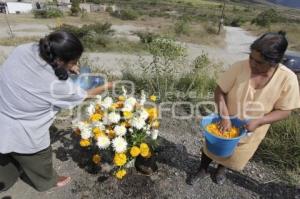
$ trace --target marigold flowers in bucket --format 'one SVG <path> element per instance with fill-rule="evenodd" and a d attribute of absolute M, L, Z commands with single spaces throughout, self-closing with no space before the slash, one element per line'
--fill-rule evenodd
<path fill-rule="evenodd" d="M 207 131 L 211 133 L 220 137 L 227 138 L 234 138 L 239 136 L 239 129 L 236 127 L 232 127 L 229 131 L 225 131 L 223 132 L 219 130 L 218 124 L 214 123 L 210 124 L 206 127 Z"/>
<path fill-rule="evenodd" d="M 80 136 L 80 146 L 86 148 L 86 150 L 91 150 L 91 153 L 97 155 L 92 156 L 92 162 L 100 166 L 105 162 L 105 155 L 102 155 L 106 150 L 110 156 L 109 161 L 113 166 L 115 177 L 122 180 L 126 173 L 126 169 L 131 167 L 132 164 L 137 157 L 148 158 L 152 156 L 156 140 L 159 134 L 159 130 L 158 129 L 160 125 L 158 115 L 158 108 L 152 103 L 156 100 L 156 96 L 147 96 L 143 91 L 139 98 L 128 95 L 126 89 L 122 87 L 123 92 L 122 95 L 113 97 L 109 96 L 103 98 L 100 96 L 96 96 L 96 99 L 89 101 L 87 106 L 84 110 L 84 114 L 81 115 L 83 121 L 76 121 L 74 128 L 76 134 Z M 147 99 L 151 101 L 151 103 L 147 103 Z"/>

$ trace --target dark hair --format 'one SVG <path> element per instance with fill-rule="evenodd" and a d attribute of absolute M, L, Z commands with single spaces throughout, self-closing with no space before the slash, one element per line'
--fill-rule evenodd
<path fill-rule="evenodd" d="M 263 35 L 261 37 L 254 41 L 250 47 L 251 50 L 254 50 L 260 52 L 262 56 L 263 56 L 265 60 L 271 63 L 280 63 L 288 46 L 288 42 L 285 36 L 286 33 L 282 31 L 277 32 L 279 33 L 270 32 Z"/>
<path fill-rule="evenodd" d="M 83 46 L 79 39 L 73 34 L 65 31 L 56 31 L 43 38 L 40 39 L 39 43 L 39 47 L 40 55 L 47 63 L 51 65 L 55 73 L 59 80 L 64 80 L 68 79 L 68 71 L 63 67 L 59 67 L 55 61 L 56 59 L 60 59 L 62 61 L 66 63 L 72 60 L 74 60 L 79 59 L 83 51 Z"/>

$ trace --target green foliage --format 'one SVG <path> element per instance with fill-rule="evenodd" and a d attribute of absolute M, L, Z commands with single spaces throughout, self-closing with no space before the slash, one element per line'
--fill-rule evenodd
<path fill-rule="evenodd" d="M 185 34 L 186 36 L 189 33 L 190 29 L 189 25 L 187 20 L 182 19 L 182 20 L 177 21 L 174 26 L 174 30 L 177 35 Z"/>
<path fill-rule="evenodd" d="M 56 18 L 63 17 L 63 12 L 61 10 L 54 8 L 46 8 L 48 9 L 38 10 L 34 10 L 33 13 L 35 18 Z"/>
<path fill-rule="evenodd" d="M 79 16 L 81 10 L 79 5 L 80 3 L 80 1 L 78 0 L 72 0 L 71 9 L 70 9 L 72 17 L 73 16 Z"/>
<path fill-rule="evenodd" d="M 180 59 L 184 57 L 186 54 L 186 49 L 179 44 L 177 43 L 173 40 L 165 38 L 157 38 L 148 45 L 149 49 L 149 51 L 153 57 L 153 58 L 155 62 L 159 61 L 163 61 L 163 63 L 170 63 L 171 61 L 175 61 Z M 164 66 L 163 68 L 165 69 L 166 67 Z"/>
<path fill-rule="evenodd" d="M 279 22 L 281 19 L 281 18 L 277 12 L 273 9 L 269 9 L 269 10 L 264 11 L 259 14 L 258 14 L 256 18 L 252 20 L 252 24 L 256 24 L 256 25 L 264 27 L 268 27 L 273 23 Z"/>
<path fill-rule="evenodd" d="M 148 48 L 152 56 L 152 60 L 147 62 L 143 60 L 139 61 L 139 66 L 142 70 L 142 75 L 134 73 L 133 71 L 123 71 L 123 79 L 134 82 L 136 92 L 140 92 L 143 90 L 149 93 L 154 93 L 159 96 L 160 101 L 164 101 L 187 100 L 193 102 L 198 102 L 199 100 L 213 91 L 215 87 L 215 74 L 208 70 L 213 66 L 206 54 L 200 56 L 188 67 L 184 67 L 190 64 L 185 58 L 185 48 L 178 44 L 172 40 L 163 38 L 160 38 L 155 40 L 148 45 Z M 183 72 L 183 68 L 192 68 L 192 70 Z"/>
<path fill-rule="evenodd" d="M 300 126 L 300 117 L 299 113 L 294 113 L 287 119 L 272 125 L 266 137 L 263 141 L 259 148 L 257 153 L 256 158 L 263 160 L 267 164 L 274 168 L 278 168 L 286 172 L 290 170 L 294 172 L 299 174 L 300 170 L 300 136 L 299 132 Z"/>
<path fill-rule="evenodd" d="M 123 20 L 135 20 L 139 17 L 139 13 L 136 11 L 130 8 L 126 8 L 128 9 L 117 10 L 113 12 L 111 12 L 111 15 L 115 17 L 119 18 Z"/>
<path fill-rule="evenodd" d="M 140 31 L 135 33 L 140 39 L 141 43 L 147 44 L 152 42 L 154 40 L 159 37 L 157 34 L 150 32 L 144 32 Z"/>

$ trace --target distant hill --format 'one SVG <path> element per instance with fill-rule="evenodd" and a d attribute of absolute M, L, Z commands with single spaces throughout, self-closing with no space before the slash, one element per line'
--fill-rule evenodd
<path fill-rule="evenodd" d="M 300 0 L 267 0 L 270 2 L 281 5 L 293 8 L 297 8 L 300 9 Z"/>

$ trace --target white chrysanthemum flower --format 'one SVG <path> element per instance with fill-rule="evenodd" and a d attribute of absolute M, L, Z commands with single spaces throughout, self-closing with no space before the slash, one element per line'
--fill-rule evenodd
<path fill-rule="evenodd" d="M 75 129 L 76 128 L 80 128 L 78 129 L 82 130 L 89 127 L 90 126 L 86 123 L 81 121 L 76 124 L 74 124 Z"/>
<path fill-rule="evenodd" d="M 131 125 L 137 129 L 139 130 L 143 128 L 146 124 L 144 119 L 140 117 L 137 118 L 138 117 L 133 118 L 131 121 Z"/>
<path fill-rule="evenodd" d="M 129 132 L 131 132 L 132 134 L 133 130 L 132 128 L 131 128 L 129 128 Z"/>
<path fill-rule="evenodd" d="M 111 97 L 107 97 L 101 102 L 101 106 L 105 108 L 106 109 L 108 109 L 113 103 L 113 99 Z"/>
<path fill-rule="evenodd" d="M 127 130 L 125 126 L 121 125 L 116 125 L 118 126 L 115 126 L 114 130 L 117 136 L 124 136 L 125 135 Z"/>
<path fill-rule="evenodd" d="M 141 95 L 140 104 L 143 106 L 145 104 L 146 100 L 146 96 L 143 90 L 142 89 Z"/>
<path fill-rule="evenodd" d="M 106 136 L 99 136 L 97 140 L 97 146 L 101 149 L 106 149 L 110 146 L 110 142 L 111 143 L 109 138 Z"/>
<path fill-rule="evenodd" d="M 103 116 L 102 121 L 103 125 L 109 125 L 110 123 L 108 118 L 108 114 L 105 112 Z"/>
<path fill-rule="evenodd" d="M 134 106 L 135 105 L 137 101 L 134 97 L 129 97 L 131 98 L 126 99 L 124 103 L 124 106 L 128 105 L 129 106 Z"/>
<path fill-rule="evenodd" d="M 150 136 L 151 135 L 151 131 L 147 130 L 146 133 L 146 135 Z"/>
<path fill-rule="evenodd" d="M 127 104 L 126 106 L 126 103 L 122 109 L 122 112 L 132 112 L 134 110 L 134 106 L 129 105 Z"/>
<path fill-rule="evenodd" d="M 110 112 L 112 113 L 109 113 L 108 117 L 108 121 L 111 123 L 118 123 L 119 122 L 121 118 L 120 114 L 114 112 Z"/>
<path fill-rule="evenodd" d="M 143 108 L 140 112 L 140 116 L 143 120 L 147 120 L 149 116 L 148 112 L 144 109 Z"/>
<path fill-rule="evenodd" d="M 102 96 L 100 95 L 96 95 L 96 102 L 95 100 L 96 104 L 97 104 L 101 105 L 102 101 Z"/>
<path fill-rule="evenodd" d="M 91 128 L 83 128 L 85 129 L 81 129 L 81 138 L 84 139 L 88 139 L 92 136 L 92 132 Z"/>
<path fill-rule="evenodd" d="M 96 121 L 98 122 L 94 122 L 93 125 L 95 127 L 99 128 L 101 130 L 105 130 L 105 126 L 102 122 Z"/>
<path fill-rule="evenodd" d="M 122 153 L 126 151 L 127 149 L 127 143 L 125 139 L 119 136 L 120 137 L 115 137 L 117 138 L 113 139 L 112 144 L 115 151 L 115 152 L 120 153 Z"/>
<path fill-rule="evenodd" d="M 91 103 L 87 108 L 86 111 L 89 117 L 90 116 L 93 114 L 94 114 L 96 107 L 95 109 L 95 104 Z"/>
<path fill-rule="evenodd" d="M 151 138 L 154 140 L 156 140 L 158 136 L 159 131 L 156 129 L 152 131 L 151 134 Z"/>

